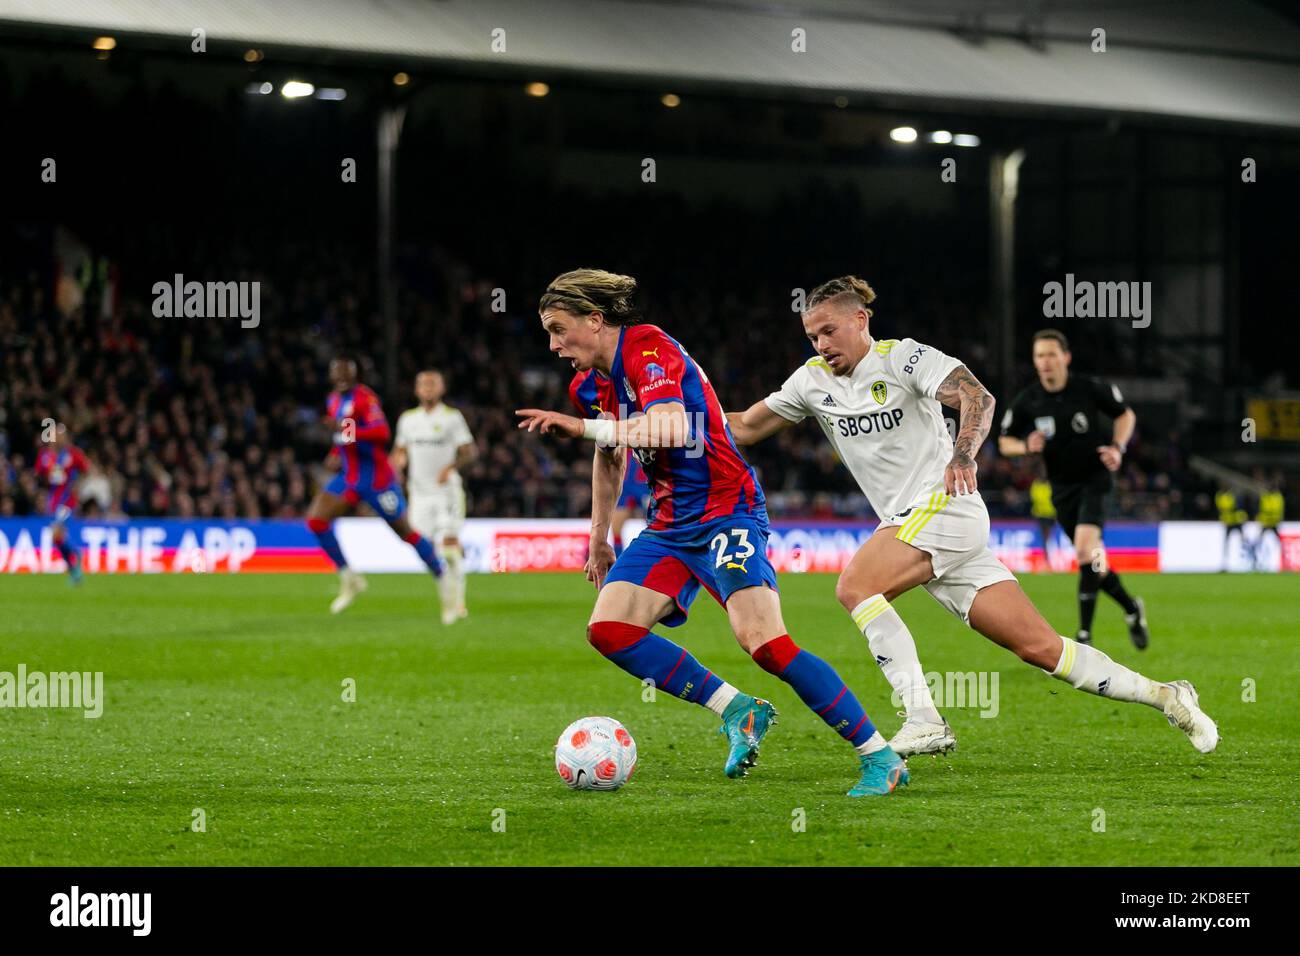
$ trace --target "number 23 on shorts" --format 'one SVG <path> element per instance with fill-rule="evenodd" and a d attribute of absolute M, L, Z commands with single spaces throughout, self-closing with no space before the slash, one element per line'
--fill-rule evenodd
<path fill-rule="evenodd" d="M 729 568 L 745 571 L 744 562 L 755 553 L 755 548 L 749 540 L 749 528 L 736 528 L 718 534 L 710 541 L 710 551 L 716 549 L 715 568 L 720 569 Z"/>

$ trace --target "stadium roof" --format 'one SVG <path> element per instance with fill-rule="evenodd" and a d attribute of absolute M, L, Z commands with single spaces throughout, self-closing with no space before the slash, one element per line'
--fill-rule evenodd
<path fill-rule="evenodd" d="M 754 0 L 277 0 L 0 0 L 0 23 L 183 40 L 187 51 L 192 29 L 203 27 L 209 40 L 299 47 L 307 55 L 346 52 L 403 56 L 460 68 L 525 70 L 572 72 L 663 83 L 720 85 L 786 92 L 865 95 L 887 105 L 1094 110 L 1300 128 L 1300 26 L 1257 3 L 1192 0 L 1117 5 L 1099 0 L 1081 0 L 1064 9 L 1035 0 L 913 0 L 808 0 L 804 3 Z M 1106 53 L 1091 52 L 1092 29 L 1106 29 Z M 792 30 L 806 30 L 806 53 L 792 51 Z M 505 51 L 492 52 L 493 29 L 505 29 Z"/>

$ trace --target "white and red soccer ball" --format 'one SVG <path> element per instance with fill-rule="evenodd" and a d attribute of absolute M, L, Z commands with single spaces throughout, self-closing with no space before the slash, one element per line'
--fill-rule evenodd
<path fill-rule="evenodd" d="M 560 736 L 556 744 L 555 759 L 557 771 L 567 786 L 576 790 L 616 790 L 630 779 L 637 766 L 637 753 L 635 741 L 620 722 L 608 717 L 592 716 L 582 718 L 569 725 Z"/>

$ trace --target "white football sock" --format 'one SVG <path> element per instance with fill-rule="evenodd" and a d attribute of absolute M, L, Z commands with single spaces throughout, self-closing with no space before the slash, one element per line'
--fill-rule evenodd
<path fill-rule="evenodd" d="M 737 695 L 739 691 L 724 681 L 721 686 L 716 690 L 704 704 L 707 709 L 722 717 L 727 707 Z"/>
<path fill-rule="evenodd" d="M 884 737 L 877 731 L 868 740 L 854 748 L 856 753 L 865 756 L 886 748 L 887 743 Z"/>
<path fill-rule="evenodd" d="M 1139 702 L 1163 711 L 1164 701 L 1169 691 L 1167 685 L 1152 680 L 1114 661 L 1102 651 L 1091 645 L 1083 645 L 1061 635 L 1062 653 L 1057 665 L 1049 674 L 1084 692 L 1123 701 Z"/>
<path fill-rule="evenodd" d="M 444 573 L 444 589 L 443 593 L 444 607 L 453 610 L 459 610 L 465 604 L 465 577 L 463 565 L 463 549 L 458 545 L 443 545 L 443 556 L 446 566 Z"/>
<path fill-rule="evenodd" d="M 852 610 L 851 616 L 868 641 L 870 650 L 878 665 L 901 700 L 908 718 L 937 724 L 943 720 L 935 705 L 921 666 L 914 641 L 906 625 L 881 593 L 865 599 Z"/>

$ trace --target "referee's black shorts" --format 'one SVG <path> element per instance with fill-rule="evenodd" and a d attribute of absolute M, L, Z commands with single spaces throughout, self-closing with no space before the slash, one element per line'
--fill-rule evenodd
<path fill-rule="evenodd" d="M 1091 524 L 1103 528 L 1111 506 L 1113 479 L 1108 474 L 1082 483 L 1069 484 L 1052 481 L 1052 503 L 1056 510 L 1058 522 L 1069 538 L 1073 539 L 1078 524 Z"/>

